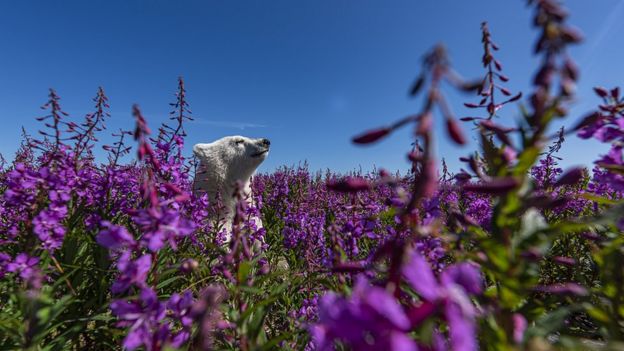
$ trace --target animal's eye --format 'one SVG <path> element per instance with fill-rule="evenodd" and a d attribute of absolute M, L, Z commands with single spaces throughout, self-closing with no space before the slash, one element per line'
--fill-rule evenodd
<path fill-rule="evenodd" d="M 243 139 L 239 139 L 234 142 L 238 145 L 239 145 L 245 142 L 244 141 Z"/>

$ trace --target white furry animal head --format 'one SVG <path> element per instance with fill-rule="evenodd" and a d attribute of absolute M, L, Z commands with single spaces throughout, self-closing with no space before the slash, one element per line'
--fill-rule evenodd
<path fill-rule="evenodd" d="M 234 204 L 233 199 L 234 185 L 238 180 L 244 184 L 244 194 L 250 195 L 249 180 L 257 168 L 269 154 L 270 141 L 264 138 L 254 139 L 241 136 L 228 136 L 210 143 L 205 143 L 196 144 L 193 148 L 193 152 L 200 162 L 195 178 L 194 188 L 208 193 L 210 200 L 214 201 L 219 193 L 227 209 L 231 210 Z"/>

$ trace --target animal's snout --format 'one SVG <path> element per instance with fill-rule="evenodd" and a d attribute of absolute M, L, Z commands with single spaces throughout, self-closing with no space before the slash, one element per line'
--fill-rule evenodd
<path fill-rule="evenodd" d="M 266 147 L 269 147 L 271 143 L 269 139 L 264 138 L 262 139 L 261 140 L 261 144 Z"/>

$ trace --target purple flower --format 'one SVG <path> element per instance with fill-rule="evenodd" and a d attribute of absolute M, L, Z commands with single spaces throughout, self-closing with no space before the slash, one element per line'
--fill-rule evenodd
<path fill-rule="evenodd" d="M 557 167 L 558 163 L 554 157 L 549 154 L 544 158 L 539 161 L 539 165 L 531 168 L 531 173 L 532 177 L 536 184 L 538 188 L 543 189 L 551 186 L 556 183 L 556 177 L 563 173 L 563 171 L 561 168 Z"/>
<path fill-rule="evenodd" d="M 599 159 L 595 163 L 607 171 L 603 173 L 594 174 L 594 180 L 597 182 L 603 182 L 609 184 L 610 187 L 616 191 L 620 192 L 624 192 L 624 175 L 618 172 L 612 171 L 610 169 L 618 169 L 624 168 L 624 155 L 622 146 L 612 146 L 608 154 Z"/>
<path fill-rule="evenodd" d="M 177 239 L 187 236 L 192 233 L 195 227 L 192 222 L 182 217 L 179 211 L 174 210 L 164 207 L 160 208 L 150 208 L 146 210 L 137 211 L 133 219 L 140 227 L 143 234 L 140 240 L 142 244 L 154 252 L 158 251 L 163 248 L 166 241 L 175 250 L 177 247 Z"/>
<path fill-rule="evenodd" d="M 26 253 L 21 253 L 11 262 L 6 265 L 7 272 L 17 273 L 23 280 L 27 280 L 31 278 L 35 272 L 39 259 L 38 257 L 29 257 Z"/>
<path fill-rule="evenodd" d="M 152 260 L 150 255 L 146 254 L 133 261 L 132 262 L 130 252 L 126 251 L 118 258 L 117 266 L 120 274 L 112 285 L 111 289 L 113 293 L 121 293 L 127 290 L 132 285 L 139 287 L 144 287 L 146 286 L 145 282 L 149 271 L 151 267 Z"/>
<path fill-rule="evenodd" d="M 53 251 L 61 246 L 66 230 L 64 226 L 61 223 L 67 214 L 67 207 L 63 206 L 55 206 L 52 204 L 49 209 L 41 211 L 33 220 L 34 231 L 35 233 L 41 241 L 44 249 L 49 251 Z"/>
<path fill-rule="evenodd" d="M 0 252 L 0 279 L 4 277 L 7 271 L 7 266 L 11 261 L 11 256 L 3 252 Z"/>
<path fill-rule="evenodd" d="M 39 261 L 39 257 L 31 257 L 24 253 L 19 253 L 12 262 L 5 261 L 6 265 L 6 272 L 17 273 L 21 279 L 27 283 L 30 288 L 39 289 L 41 286 L 43 278 L 42 274 L 38 266 Z M 2 256 L 2 260 L 6 260 L 8 256 Z"/>
<path fill-rule="evenodd" d="M 427 303 L 422 305 L 421 308 L 426 308 L 428 313 L 434 313 L 436 309 L 430 308 L 430 304 L 441 307 L 449 327 L 450 342 L 454 351 L 466 351 L 477 350 L 475 317 L 476 311 L 468 295 L 481 293 L 483 286 L 481 274 L 475 266 L 469 263 L 461 263 L 450 266 L 443 271 L 438 282 L 426 260 L 416 251 L 412 251 L 410 261 L 403 267 L 403 275 L 410 285 Z M 420 316 L 419 321 L 423 320 L 425 316 Z"/>
<path fill-rule="evenodd" d="M 340 341 L 345 343 L 355 350 L 417 350 L 416 343 L 406 334 L 410 327 L 410 322 L 402 308 L 392 295 L 381 287 L 371 286 L 365 278 L 359 277 L 354 288 L 352 295 L 348 298 L 339 297 L 333 293 L 329 293 L 321 298 L 319 306 L 319 322 L 311 328 L 311 332 L 316 350 L 333 350 L 334 341 Z"/>
<path fill-rule="evenodd" d="M 113 314 L 121 320 L 116 324 L 120 327 L 131 327 L 123 341 L 123 346 L 129 350 L 133 350 L 143 345 L 149 350 L 160 349 L 169 335 L 169 325 L 160 322 L 164 319 L 166 313 L 164 304 L 159 301 L 155 292 L 148 288 L 141 289 L 140 298 L 136 301 L 116 300 L 111 303 L 110 307 Z"/>
<path fill-rule="evenodd" d="M 174 320 L 179 321 L 182 326 L 182 330 L 174 334 L 171 343 L 173 347 L 177 348 L 183 345 L 190 337 L 192 324 L 193 320 L 191 316 L 191 309 L 194 303 L 193 294 L 187 290 L 184 294 L 180 295 L 176 293 L 172 294 L 167 304 L 167 308 L 171 311 L 171 316 Z"/>
<path fill-rule="evenodd" d="M 477 223 L 486 229 L 490 227 L 491 217 L 492 219 L 492 207 L 490 199 L 485 197 L 480 196 L 476 196 L 473 194 L 468 194 L 469 201 L 468 202 L 466 211 L 466 215 L 472 219 L 476 220 Z"/>
<path fill-rule="evenodd" d="M 446 263 L 442 260 L 446 254 L 445 250 L 442 246 L 442 241 L 440 238 L 430 237 L 425 237 L 417 241 L 415 245 L 416 249 L 422 256 L 426 258 L 428 262 L 433 268 L 436 272 L 440 272 L 444 267 Z"/>
<path fill-rule="evenodd" d="M 524 337 L 524 334 L 527 327 L 527 321 L 522 314 L 516 313 L 514 313 L 512 317 L 513 323 L 513 337 L 515 342 L 517 343 L 521 343 Z"/>
<path fill-rule="evenodd" d="M 105 228 L 97 235 L 96 240 L 99 244 L 109 249 L 115 249 L 125 247 L 132 247 L 136 245 L 136 242 L 131 234 L 127 230 L 124 226 L 115 225 L 107 221 L 102 221 L 101 226 Z"/>

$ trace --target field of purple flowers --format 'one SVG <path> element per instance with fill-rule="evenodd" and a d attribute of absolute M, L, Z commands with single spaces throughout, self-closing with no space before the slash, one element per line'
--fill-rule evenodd
<path fill-rule="evenodd" d="M 529 0 L 538 34 L 534 53 L 540 57 L 530 94 L 511 93 L 487 25 L 482 24 L 484 78 L 466 81 L 452 69 L 443 46 L 437 46 L 424 56 L 421 71 L 409 93 L 423 103 L 415 114 L 352 138 L 355 144 L 371 144 L 406 126 L 414 131 L 414 146 L 406 153 L 413 166 L 408 174 L 393 174 L 383 170 L 367 174 L 313 173 L 304 165 L 256 175 L 252 181 L 254 202 L 239 200 L 229 243 L 215 214 L 220 204 L 209 204 L 207 195 L 192 192 L 196 161 L 183 155 L 185 122 L 192 119 L 181 78 L 172 108 L 171 122 L 152 133 L 138 106 L 134 106 L 135 130 L 115 132 L 118 142 L 103 147 L 109 155 L 106 163 L 95 159 L 93 151 L 108 115 L 108 99 L 101 88 L 94 97 L 94 110 L 78 122 L 63 112 L 58 95 L 51 89 L 39 138 L 24 133 L 23 144 L 11 162 L 3 159 L 0 174 L 0 348 L 32 350 L 185 349 L 282 350 L 621 350 L 624 346 L 624 100 L 618 89 L 595 88 L 597 108 L 553 134 L 552 123 L 567 116 L 579 70 L 565 49 L 581 40 L 579 32 L 566 23 L 567 14 L 555 0 Z M 459 146 L 467 141 L 459 125 L 464 122 L 480 141 L 480 148 L 461 159 L 466 167 L 452 174 L 433 152 L 433 119 L 444 118 L 448 136 Z M 558 153 L 565 138 L 581 137 L 610 144 L 610 151 L 588 168 L 560 169 Z M 475 115 L 456 119 L 445 100 L 446 88 L 466 92 Z M 511 127 L 505 114 L 519 104 L 523 119 Z M 137 160 L 124 164 L 119 161 L 134 152 Z M 265 226 L 258 229 L 251 218 L 260 216 Z"/>

